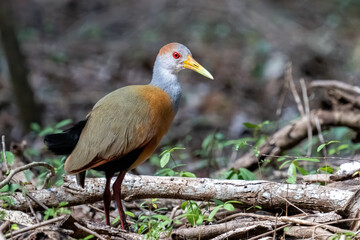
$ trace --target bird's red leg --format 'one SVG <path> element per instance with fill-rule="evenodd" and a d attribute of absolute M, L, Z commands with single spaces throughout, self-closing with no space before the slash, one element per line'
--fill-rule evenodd
<path fill-rule="evenodd" d="M 106 183 L 105 188 L 103 195 L 104 201 L 103 199 L 105 215 L 106 224 L 110 226 L 110 216 L 109 218 L 110 209 L 111 197 L 110 186 L 111 180 L 114 174 L 115 173 L 105 172 L 106 179 Z"/>
<path fill-rule="evenodd" d="M 121 225 L 122 229 L 126 230 L 128 229 L 128 225 L 127 225 L 125 213 L 124 213 L 121 201 L 121 188 L 122 182 L 126 173 L 126 171 L 121 171 L 118 176 L 112 187 L 113 187 L 114 197 L 117 204 L 117 206 L 120 218 Z"/>

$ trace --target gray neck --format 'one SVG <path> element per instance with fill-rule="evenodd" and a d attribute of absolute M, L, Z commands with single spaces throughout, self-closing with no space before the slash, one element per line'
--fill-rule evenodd
<path fill-rule="evenodd" d="M 159 65 L 156 60 L 154 67 L 152 80 L 150 83 L 150 85 L 156 86 L 162 89 L 169 95 L 173 105 L 175 113 L 177 111 L 181 94 L 181 87 L 179 82 L 178 81 L 177 73 L 174 73 L 165 68 L 159 67 Z"/>

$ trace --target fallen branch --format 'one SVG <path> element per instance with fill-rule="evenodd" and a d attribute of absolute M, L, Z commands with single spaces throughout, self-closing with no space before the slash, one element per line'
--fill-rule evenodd
<path fill-rule="evenodd" d="M 55 175 L 55 171 L 53 167 L 50 165 L 46 163 L 42 162 L 32 162 L 32 163 L 22 166 L 10 171 L 9 175 L 2 181 L 0 183 L 0 188 L 1 188 L 8 184 L 11 180 L 14 175 L 25 170 L 29 169 L 33 167 L 41 166 L 46 168 L 50 170 L 51 176 L 53 176 Z"/>
<path fill-rule="evenodd" d="M 42 222 L 38 224 L 37 224 L 27 227 L 14 231 L 5 235 L 6 238 L 8 238 L 12 236 L 26 232 L 37 228 L 43 226 L 48 225 L 62 220 L 67 216 L 60 216 L 60 217 L 53 219 Z"/>
<path fill-rule="evenodd" d="M 6 136 L 2 135 L 2 141 L 1 139 L 2 147 L 2 152 L 3 156 L 4 164 L 3 164 L 5 172 L 9 171 L 8 170 L 8 164 L 6 156 L 5 141 L 5 137 Z"/>
<path fill-rule="evenodd" d="M 360 87 L 351 85 L 346 83 L 342 81 L 332 80 L 315 80 L 310 83 L 310 87 L 314 88 L 317 87 L 333 88 L 338 89 L 345 91 L 350 92 L 354 94 L 360 95 Z"/>
<path fill-rule="evenodd" d="M 307 138 L 308 124 L 308 118 L 305 116 L 298 120 L 284 127 L 273 134 L 264 145 L 259 148 L 260 154 L 264 156 L 268 155 L 275 156 L 279 155 L 286 150 L 290 149 L 298 144 L 302 141 Z M 330 126 L 344 126 L 352 129 L 360 133 L 360 115 L 351 111 L 335 111 L 315 110 L 310 113 L 311 124 L 313 133 L 317 132 L 315 119 L 317 118 L 322 128 L 323 129 Z M 239 168 L 246 168 L 254 164 L 257 164 L 258 160 L 256 156 L 252 153 L 248 153 L 234 162 L 230 167 Z M 268 159 L 272 160 L 274 158 L 270 157 Z"/>
<path fill-rule="evenodd" d="M 8 210 L 1 208 L 0 207 L 0 212 L 2 212 L 4 214 L 3 219 L 8 221 L 26 226 L 31 226 L 35 224 L 35 221 L 27 214 L 21 211 L 13 210 Z"/>
<path fill-rule="evenodd" d="M 314 227 L 300 226 L 292 226 L 294 227 L 290 227 L 288 231 L 285 232 L 286 235 L 302 239 L 306 239 L 325 240 L 329 240 L 334 234 L 321 228 L 318 228 L 314 229 Z"/>
<path fill-rule="evenodd" d="M 92 231 L 93 231 L 101 235 L 104 235 L 109 237 L 106 239 L 121 239 L 128 240 L 143 240 L 144 238 L 144 236 L 139 234 L 125 231 L 124 230 L 108 226 L 101 225 L 91 222 L 86 222 L 86 227 Z"/>
<path fill-rule="evenodd" d="M 106 239 L 97 233 L 83 226 L 78 223 L 75 222 L 74 224 L 77 228 L 86 232 L 96 237 L 101 240 L 106 240 Z"/>
<path fill-rule="evenodd" d="M 268 231 L 271 231 L 274 223 L 270 221 L 257 221 L 249 220 L 245 221 L 242 219 L 237 219 L 232 221 L 220 224 L 208 225 L 204 225 L 194 228 L 185 228 L 173 230 L 171 234 L 172 239 L 206 239 L 213 238 L 214 240 L 227 239 L 222 237 L 219 238 L 218 236 L 223 234 L 230 235 L 226 237 L 235 237 L 238 239 L 244 239 L 250 231 L 255 232 L 258 234 Z"/>
<path fill-rule="evenodd" d="M 287 227 L 291 226 L 291 224 L 288 224 L 284 225 L 280 227 L 275 228 L 274 230 L 267 232 L 264 233 L 256 236 L 249 239 L 247 240 L 256 240 L 271 234 L 275 234 L 276 232 L 281 230 Z M 273 239 L 272 237 L 271 239 Z"/>
<path fill-rule="evenodd" d="M 122 192 L 124 199 L 128 201 L 137 199 L 152 198 L 163 198 L 188 200 L 209 201 L 213 199 L 218 199 L 222 201 L 236 200 L 242 202 L 241 207 L 260 206 L 264 209 L 283 209 L 287 201 L 302 209 L 316 210 L 328 212 L 346 208 L 349 214 L 354 213 L 358 211 L 358 204 L 348 206 L 348 202 L 354 200 L 354 192 L 315 185 L 295 184 L 282 184 L 273 182 L 263 181 L 225 180 L 202 178 L 160 177 L 150 176 L 138 176 L 127 174 L 124 180 Z M 88 204 L 102 200 L 102 196 L 105 184 L 105 179 L 99 178 L 86 179 L 86 185 L 84 189 L 78 187 L 74 178 L 70 176 L 65 176 L 63 186 L 50 189 L 44 189 L 30 192 L 36 195 L 38 200 L 50 207 L 58 206 L 59 202 L 67 201 L 69 206 L 84 204 Z M 22 210 L 29 209 L 26 201 L 21 193 L 14 193 L 14 204 L 10 207 L 13 209 Z M 36 204 L 32 203 L 34 209 L 39 208 Z"/>

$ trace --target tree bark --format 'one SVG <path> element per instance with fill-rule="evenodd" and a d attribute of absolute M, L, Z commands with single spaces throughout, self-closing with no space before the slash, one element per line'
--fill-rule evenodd
<path fill-rule="evenodd" d="M 41 119 L 39 106 L 35 102 L 33 91 L 28 81 L 28 71 L 25 58 L 21 51 L 18 40 L 17 41 L 15 27 L 13 22 L 14 20 L 10 0 L 0 0 L 0 37 L 7 61 L 13 89 L 17 104 L 21 117 L 24 129 L 26 131 L 30 130 L 30 124 L 33 122 L 40 122 Z"/>
<path fill-rule="evenodd" d="M 223 180 L 203 178 L 158 177 L 150 176 L 138 176 L 127 174 L 124 180 L 122 190 L 123 198 L 128 201 L 137 199 L 152 198 L 163 198 L 204 201 L 210 201 L 213 199 L 218 199 L 222 201 L 236 200 L 242 202 L 241 207 L 260 206 L 265 210 L 273 210 L 277 208 L 283 209 L 291 205 L 301 209 L 316 210 L 327 212 L 343 209 L 346 214 L 350 215 L 358 213 L 359 205 L 353 202 L 355 198 L 355 193 L 350 191 L 331 188 L 317 185 L 295 184 L 282 184 L 273 182 L 265 181 Z M 66 176 L 63 186 L 50 189 L 46 189 L 28 192 L 49 207 L 55 207 L 61 202 L 67 201 L 70 206 L 92 203 L 104 199 L 102 197 L 105 184 L 105 179 L 99 178 L 86 179 L 85 189 L 83 189 L 77 186 L 75 178 L 71 176 Z M 10 208 L 18 210 L 23 210 L 28 209 L 28 205 L 22 193 L 16 193 L 14 198 L 16 203 Z M 33 208 L 39 208 L 36 204 L 32 202 Z"/>

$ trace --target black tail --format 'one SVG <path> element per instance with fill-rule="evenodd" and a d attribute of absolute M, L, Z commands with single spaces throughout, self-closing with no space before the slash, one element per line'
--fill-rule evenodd
<path fill-rule="evenodd" d="M 81 133 L 87 121 L 87 119 L 86 119 L 77 123 L 72 127 L 66 130 L 62 133 L 54 134 L 50 134 L 45 136 L 44 141 L 45 145 L 47 145 L 48 149 L 52 152 L 57 155 L 68 155 L 72 152 L 76 145 L 79 139 Z"/>

